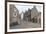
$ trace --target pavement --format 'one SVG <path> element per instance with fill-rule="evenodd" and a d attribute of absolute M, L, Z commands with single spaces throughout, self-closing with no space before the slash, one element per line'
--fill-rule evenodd
<path fill-rule="evenodd" d="M 12 29 L 18 29 L 29 28 L 40 28 L 41 27 L 40 23 L 34 23 L 21 20 L 20 24 L 19 25 L 15 25 L 9 28 Z"/>

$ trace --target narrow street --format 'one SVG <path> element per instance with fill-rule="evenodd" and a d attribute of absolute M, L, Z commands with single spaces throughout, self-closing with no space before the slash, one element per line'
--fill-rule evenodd
<path fill-rule="evenodd" d="M 15 25 L 9 28 L 12 29 L 20 29 L 23 28 L 21 29 L 26 28 L 39 28 L 40 26 L 40 24 L 38 23 L 26 22 L 28 21 L 21 20 L 21 23 L 19 25 Z"/>

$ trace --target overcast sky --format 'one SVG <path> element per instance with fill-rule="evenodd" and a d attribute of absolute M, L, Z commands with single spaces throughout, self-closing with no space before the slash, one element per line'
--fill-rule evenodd
<path fill-rule="evenodd" d="M 16 7 L 19 11 L 20 14 L 23 10 L 24 13 L 27 9 L 28 10 L 29 7 L 31 9 L 35 6 L 33 5 L 15 5 Z M 38 12 L 42 10 L 42 6 L 37 5 L 39 6 L 35 5 L 37 10 L 38 10 Z"/>

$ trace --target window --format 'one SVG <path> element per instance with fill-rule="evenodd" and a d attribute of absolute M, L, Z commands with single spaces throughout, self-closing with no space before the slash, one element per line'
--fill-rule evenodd
<path fill-rule="evenodd" d="M 16 17 L 17 15 L 17 13 L 15 11 L 13 14 L 13 17 Z"/>

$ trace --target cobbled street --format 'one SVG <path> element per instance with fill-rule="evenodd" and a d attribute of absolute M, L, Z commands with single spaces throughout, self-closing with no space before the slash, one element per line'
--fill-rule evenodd
<path fill-rule="evenodd" d="M 40 23 L 35 23 L 29 22 L 22 20 L 21 21 L 19 25 L 15 25 L 9 28 L 12 29 L 20 29 L 23 28 L 21 29 L 26 28 L 39 28 L 41 26 Z"/>

